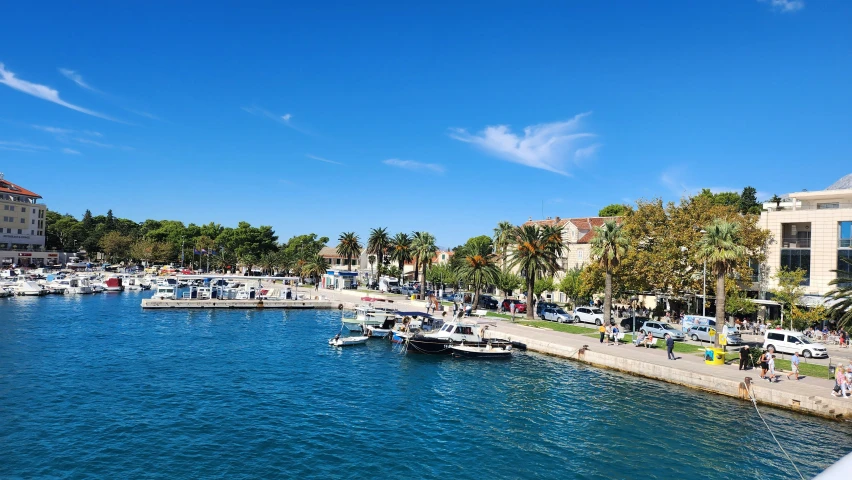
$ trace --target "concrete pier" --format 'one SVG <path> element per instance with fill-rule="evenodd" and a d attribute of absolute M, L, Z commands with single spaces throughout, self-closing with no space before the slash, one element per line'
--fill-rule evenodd
<path fill-rule="evenodd" d="M 852 399 L 844 399 L 830 396 L 835 381 L 822 378 L 806 377 L 798 381 L 786 378 L 786 374 L 776 373 L 781 382 L 771 383 L 761 379 L 757 369 L 740 371 L 736 365 L 709 366 L 704 364 L 702 357 L 695 355 L 679 354 L 678 360 L 672 361 L 667 359 L 665 348 L 648 349 L 627 344 L 609 346 L 599 343 L 595 338 L 512 324 L 501 321 L 496 327 L 486 331 L 486 337 L 522 342 L 529 350 L 644 377 L 750 401 L 745 378 L 751 377 L 751 390 L 758 404 L 769 405 L 827 418 L 852 421 Z"/>
<path fill-rule="evenodd" d="M 337 309 L 341 302 L 326 299 L 284 300 L 262 300 L 258 299 L 248 300 L 218 299 L 203 300 L 191 299 L 162 300 L 158 299 L 143 299 L 141 305 L 143 309 L 257 309 L 261 308 L 268 309 Z"/>

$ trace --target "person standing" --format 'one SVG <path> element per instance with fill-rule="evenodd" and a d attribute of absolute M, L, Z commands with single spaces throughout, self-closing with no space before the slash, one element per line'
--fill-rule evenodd
<path fill-rule="evenodd" d="M 603 344 L 606 331 L 605 327 L 602 323 L 601 325 L 599 325 L 598 329 L 600 336 L 600 343 Z"/>
<path fill-rule="evenodd" d="M 795 352 L 793 356 L 790 361 L 791 361 L 791 372 L 787 374 L 787 378 L 789 379 L 791 375 L 795 375 L 796 380 L 799 381 L 799 364 L 800 360 L 798 352 Z"/>
<path fill-rule="evenodd" d="M 673 352 L 674 343 L 674 339 L 671 335 L 667 335 L 666 341 L 666 345 L 668 357 L 669 360 L 676 360 L 676 359 Z"/>
<path fill-rule="evenodd" d="M 620 331 L 617 325 L 616 325 L 612 327 L 612 337 L 614 342 L 616 346 L 620 345 L 619 336 Z"/>
<path fill-rule="evenodd" d="M 605 327 L 605 335 L 607 340 L 607 344 L 608 346 L 612 344 L 612 330 L 611 325 L 607 324 Z"/>
<path fill-rule="evenodd" d="M 740 357 L 739 370 L 746 370 L 748 366 L 748 362 L 750 358 L 750 350 L 748 345 L 744 345 L 740 350 L 739 355 Z"/>

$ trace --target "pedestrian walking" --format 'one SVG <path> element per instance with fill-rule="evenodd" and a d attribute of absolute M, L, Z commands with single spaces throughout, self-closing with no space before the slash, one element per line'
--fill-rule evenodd
<path fill-rule="evenodd" d="M 616 325 L 612 327 L 612 334 L 613 340 L 616 346 L 620 345 L 619 336 L 620 331 L 617 325 Z"/>
<path fill-rule="evenodd" d="M 836 384 L 831 394 L 837 398 L 839 392 L 841 397 L 848 398 L 849 384 L 848 380 L 844 372 L 843 364 L 839 364 L 836 369 L 835 376 Z"/>
<path fill-rule="evenodd" d="M 666 344 L 668 359 L 671 360 L 676 360 L 673 351 L 674 344 L 674 340 L 672 336 L 668 335 L 666 339 Z"/>
<path fill-rule="evenodd" d="M 777 384 L 778 380 L 775 374 L 775 355 L 767 354 L 767 366 L 769 374 L 767 379 L 771 384 L 774 379 Z"/>
<path fill-rule="evenodd" d="M 795 375 L 795 378 L 798 382 L 799 378 L 799 364 L 800 360 L 798 352 L 795 352 L 791 360 L 791 372 L 787 374 L 787 378 L 789 379 L 791 375 Z"/>
<path fill-rule="evenodd" d="M 600 343 L 603 344 L 606 332 L 605 327 L 602 323 L 601 325 L 599 325 L 598 329 L 600 336 Z"/>
<path fill-rule="evenodd" d="M 768 352 L 763 352 L 760 357 L 759 360 L 761 371 L 760 378 L 765 379 L 769 367 L 768 364 Z"/>
<path fill-rule="evenodd" d="M 747 344 L 740 349 L 739 354 L 740 357 L 739 370 L 746 370 L 748 366 L 748 362 L 750 358 L 750 350 Z"/>

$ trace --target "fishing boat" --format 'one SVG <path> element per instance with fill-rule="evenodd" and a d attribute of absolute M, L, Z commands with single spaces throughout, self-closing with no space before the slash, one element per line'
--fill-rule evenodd
<path fill-rule="evenodd" d="M 15 293 L 20 296 L 39 296 L 44 295 L 49 292 L 37 283 L 33 281 L 19 281 L 15 286 Z"/>
<path fill-rule="evenodd" d="M 344 328 L 351 332 L 362 332 L 363 330 L 362 325 L 363 319 L 360 315 L 359 309 L 343 309 L 342 314 L 341 321 Z"/>
<path fill-rule="evenodd" d="M 177 299 L 176 287 L 168 284 L 161 284 L 157 286 L 157 287 L 152 299 L 163 300 L 173 300 Z"/>
<path fill-rule="evenodd" d="M 512 352 L 512 344 L 505 344 L 494 348 L 490 342 L 485 346 L 470 346 L 462 344 L 450 347 L 451 354 L 457 358 L 511 358 Z"/>
<path fill-rule="evenodd" d="M 104 288 L 106 292 L 112 293 L 123 292 L 124 288 L 122 280 L 120 277 L 110 277 L 105 280 L 104 284 Z"/>
<path fill-rule="evenodd" d="M 333 338 L 329 339 L 329 346 L 340 347 L 358 345 L 365 344 L 369 337 L 365 336 L 355 336 L 343 337 L 338 335 Z"/>

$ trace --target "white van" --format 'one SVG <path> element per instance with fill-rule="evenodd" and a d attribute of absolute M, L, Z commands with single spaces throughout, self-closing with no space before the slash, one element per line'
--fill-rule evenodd
<path fill-rule="evenodd" d="M 715 317 L 702 316 L 698 315 L 684 315 L 681 324 L 681 328 L 684 333 L 688 332 L 689 328 L 700 326 L 711 326 L 716 327 L 716 322 Z"/>
<path fill-rule="evenodd" d="M 802 333 L 789 330 L 781 330 L 773 329 L 766 332 L 764 340 L 763 348 L 771 353 L 778 352 L 792 354 L 797 352 L 801 355 L 807 358 L 816 357 L 823 357 L 827 358 L 828 354 L 825 345 L 818 343 L 813 343 Z"/>

